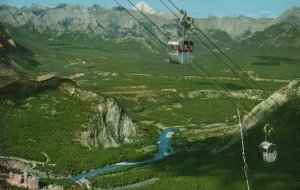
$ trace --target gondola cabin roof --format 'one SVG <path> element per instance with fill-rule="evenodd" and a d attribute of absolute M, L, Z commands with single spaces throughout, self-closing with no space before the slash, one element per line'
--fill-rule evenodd
<path fill-rule="evenodd" d="M 275 146 L 275 144 L 265 141 L 264 141 L 258 146 L 264 149 L 267 149 L 272 146 Z"/>
<path fill-rule="evenodd" d="M 277 149 L 275 144 L 265 141 L 263 141 L 259 146 L 259 150 L 258 150 L 262 155 L 262 160 L 266 162 L 270 163 L 275 161 L 277 157 Z"/>
<path fill-rule="evenodd" d="M 190 40 L 182 37 L 180 38 L 176 38 L 169 41 L 168 40 L 168 45 L 178 45 L 182 43 L 190 44 L 193 45 L 193 42 Z"/>

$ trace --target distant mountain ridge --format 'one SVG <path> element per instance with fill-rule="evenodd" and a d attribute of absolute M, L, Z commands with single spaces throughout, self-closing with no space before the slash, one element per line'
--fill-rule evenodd
<path fill-rule="evenodd" d="M 243 41 L 240 45 L 240 47 L 265 48 L 272 47 L 276 47 L 276 48 L 280 47 L 282 48 L 287 47 L 300 48 L 300 8 L 292 8 L 284 13 L 274 21 L 274 24 L 262 31 L 257 32 L 251 35 L 251 37 Z"/>
<path fill-rule="evenodd" d="M 240 47 L 245 48 L 249 47 L 256 48 L 264 48 L 271 47 L 275 48 L 282 47 L 291 47 L 300 48 L 300 27 L 298 27 L 292 24 L 288 23 L 279 23 L 281 24 L 276 24 L 272 26 L 261 32 L 259 32 L 255 33 L 252 37 L 245 40 L 241 42 Z"/>
<path fill-rule="evenodd" d="M 299 26 L 300 26 L 300 7 L 293 7 L 293 8 L 286 11 L 276 19 L 276 23 L 288 23 L 293 24 Z"/>
<path fill-rule="evenodd" d="M 150 33 L 146 31 L 142 25 L 136 21 L 125 11 L 123 7 L 116 7 L 108 9 L 98 5 L 94 5 L 86 8 L 78 5 L 62 4 L 52 7 L 43 8 L 42 6 L 36 4 L 31 7 L 23 7 L 19 8 L 9 5 L 4 5 L 0 6 L 0 18 L 9 29 L 21 31 L 30 36 L 35 37 L 32 35 L 42 34 L 50 40 L 57 38 L 63 35 L 73 35 L 75 40 L 78 39 L 84 40 L 99 37 L 105 40 L 110 39 L 143 39 L 150 43 L 154 43 L 153 38 Z M 299 24 L 300 8 L 295 7 L 285 12 L 279 17 L 275 19 L 266 18 L 256 19 L 244 16 L 232 17 L 220 17 L 212 16 L 207 18 L 195 19 L 195 24 L 205 32 L 216 44 L 226 48 L 230 47 L 236 42 L 240 42 L 252 38 L 261 40 L 257 35 L 267 29 L 277 24 L 281 24 L 286 22 L 295 24 Z M 141 2 L 136 6 L 152 19 L 158 27 L 171 38 L 181 33 L 182 28 L 179 23 L 177 18 L 169 13 L 159 13 L 155 10 L 145 3 Z M 138 11 L 132 10 L 128 10 L 144 25 L 161 39 L 166 42 L 166 38 L 146 19 Z"/>
<path fill-rule="evenodd" d="M 127 13 L 118 7 L 111 9 L 107 9 L 103 7 L 96 5 L 86 8 L 77 5 L 61 4 L 54 7 L 48 8 L 42 8 L 42 6 L 36 6 L 18 8 L 14 6 L 4 5 L 0 6 L 0 18 L 7 24 L 14 27 L 20 27 L 25 26 L 29 28 L 34 29 L 39 32 L 44 32 L 48 30 L 52 30 L 58 35 L 67 31 L 76 32 L 80 31 L 89 36 L 101 35 L 103 37 L 108 37 L 113 35 L 117 35 L 121 36 L 129 30 L 138 30 L 140 27 Z M 242 33 L 250 28 L 253 33 L 258 30 L 262 30 L 270 25 L 271 19 L 256 19 L 245 17 L 210 17 L 206 19 L 196 19 L 195 23 L 204 30 L 217 30 L 226 31 L 232 38 Z M 159 27 L 164 28 L 169 25 L 172 24 L 178 25 L 178 23 L 173 15 L 163 14 L 152 14 L 157 12 L 145 3 L 141 3 L 136 6 L 146 13 L 150 13 L 151 18 Z M 142 22 L 150 23 L 137 11 L 130 11 Z M 177 31 L 173 31 L 172 34 L 177 34 Z M 165 30 L 166 33 L 171 31 Z"/>

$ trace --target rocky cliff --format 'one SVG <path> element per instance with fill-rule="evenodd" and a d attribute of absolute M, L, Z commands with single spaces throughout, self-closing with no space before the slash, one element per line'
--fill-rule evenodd
<path fill-rule="evenodd" d="M 68 93 L 69 95 L 77 97 L 84 101 L 91 102 L 93 111 L 95 113 L 88 124 L 84 127 L 84 131 L 78 133 L 76 140 L 85 146 L 90 148 L 97 147 L 109 148 L 110 147 L 117 147 L 121 145 L 121 144 L 134 142 L 136 140 L 140 137 L 137 126 L 132 120 L 132 119 L 122 112 L 122 109 L 118 105 L 116 101 L 112 99 L 105 99 L 92 92 L 82 90 L 72 85 L 66 84 L 60 86 L 60 90 Z"/>
<path fill-rule="evenodd" d="M 121 144 L 126 143 L 130 143 L 137 139 L 137 127 L 130 118 L 123 114 L 121 109 L 114 100 L 109 99 L 102 103 L 97 105 L 95 110 L 96 114 L 92 119 L 89 128 L 85 131 L 80 133 L 78 140 L 85 146 L 90 147 L 96 147 L 100 146 L 105 148 L 112 147 L 117 147 Z"/>

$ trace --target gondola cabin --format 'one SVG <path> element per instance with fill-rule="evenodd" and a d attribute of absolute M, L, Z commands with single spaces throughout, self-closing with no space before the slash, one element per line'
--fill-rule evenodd
<path fill-rule="evenodd" d="M 269 162 L 274 162 L 276 160 L 277 154 L 277 148 L 275 144 L 265 141 L 263 141 L 259 146 L 259 153 L 263 161 L 267 162 L 271 163 Z"/>
<path fill-rule="evenodd" d="M 177 38 L 168 42 L 168 50 L 169 62 L 175 64 L 188 64 L 192 62 L 194 53 L 194 45 L 192 41 L 188 39 L 184 38 Z"/>

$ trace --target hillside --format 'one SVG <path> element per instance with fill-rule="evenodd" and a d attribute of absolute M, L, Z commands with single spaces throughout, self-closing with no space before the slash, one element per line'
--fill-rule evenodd
<path fill-rule="evenodd" d="M 298 117 L 299 112 L 293 113 L 288 108 L 294 103 L 293 109 L 297 109 L 299 104 L 300 90 L 300 79 L 292 81 L 289 85 L 284 87 L 272 94 L 269 98 L 264 101 L 262 101 L 251 110 L 244 118 L 242 123 L 246 132 L 248 131 L 255 130 L 254 128 L 258 126 L 260 127 L 264 123 L 274 123 L 274 116 L 283 110 L 286 110 L 291 120 L 292 121 Z M 186 131 L 180 132 L 178 137 L 175 141 L 179 149 L 181 150 L 184 143 L 187 143 L 191 145 L 191 150 L 195 150 L 194 146 L 195 147 L 202 147 L 202 149 L 210 150 L 212 152 L 218 152 L 227 148 L 239 141 L 239 130 L 238 125 L 232 125 L 233 122 L 238 122 L 236 117 L 230 121 L 226 123 L 221 123 L 215 126 L 204 128 L 191 127 Z M 220 140 L 216 140 L 221 137 L 223 145 L 219 144 Z M 280 118 L 277 122 L 283 123 Z M 287 118 L 283 119 L 286 120 Z"/>
<path fill-rule="evenodd" d="M 300 8 L 298 7 L 294 7 L 291 9 L 286 11 L 276 19 L 276 23 L 288 23 L 299 26 L 300 24 Z"/>
<path fill-rule="evenodd" d="M 45 162 L 46 158 L 52 160 L 46 162 L 50 165 L 39 166 L 40 168 L 34 168 L 45 170 L 56 175 L 68 175 L 75 172 L 80 172 L 91 168 L 126 159 L 140 159 L 149 153 L 141 153 L 137 154 L 135 150 L 141 146 L 137 142 L 149 143 L 147 135 L 144 135 L 142 131 L 124 112 L 113 99 L 105 99 L 92 92 L 80 89 L 72 80 L 55 77 L 41 82 L 21 80 L 0 88 L 1 97 L 0 104 L 1 125 L 0 132 L 1 149 L 0 156 L 12 156 L 35 161 Z M 117 149 L 112 149 L 112 147 L 120 147 Z M 120 153 L 124 156 L 119 157 Z M 98 158 L 100 154 L 102 158 Z"/>
<path fill-rule="evenodd" d="M 252 120 L 250 114 L 246 115 L 243 122 L 245 123 L 246 128 L 250 128 L 265 120 L 265 117 L 270 117 L 268 116 L 274 113 L 272 112 L 278 112 L 278 109 L 283 109 L 280 107 L 284 107 L 286 103 L 287 104 L 292 101 L 292 102 L 298 100 L 300 96 L 300 81 L 299 79 L 292 81 L 291 81 L 288 86 L 286 86 L 282 88 L 274 93 L 265 101 L 263 101 L 252 109 L 251 112 L 256 115 L 257 120 L 256 121 Z M 296 102 L 295 108 L 297 107 L 297 103 Z"/>
<path fill-rule="evenodd" d="M 35 61 L 34 57 L 34 54 L 30 51 L 16 42 L 10 36 L 6 31 L 2 23 L 0 23 L 0 86 L 4 83 L 16 79 L 24 74 L 24 72 L 32 67 L 36 66 L 39 64 Z"/>
<path fill-rule="evenodd" d="M 43 81 L 35 81 L 19 80 L 1 88 L 0 91 L 1 96 L 0 101 L 4 102 L 2 106 L 7 106 L 5 102 L 10 101 L 22 101 L 22 99 L 31 97 L 49 91 L 49 90 L 60 91 L 76 98 L 88 104 L 92 104 L 91 111 L 95 111 L 94 116 L 90 118 L 89 123 L 83 124 L 87 129 L 77 134 L 77 141 L 90 148 L 93 147 L 102 147 L 106 148 L 113 147 L 117 147 L 124 143 L 129 143 L 138 138 L 137 127 L 130 118 L 126 116 L 116 102 L 112 99 L 105 99 L 92 92 L 82 90 L 76 86 L 76 84 L 71 80 L 62 78 L 54 77 Z"/>

